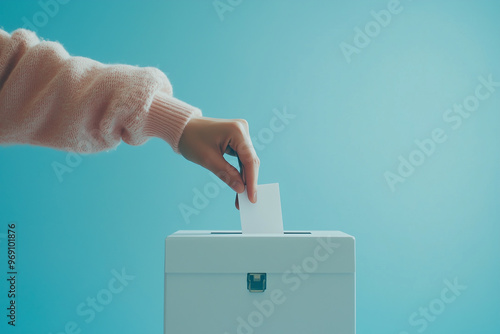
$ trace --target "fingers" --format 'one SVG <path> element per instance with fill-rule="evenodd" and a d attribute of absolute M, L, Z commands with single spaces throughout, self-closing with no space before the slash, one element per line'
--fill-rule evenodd
<path fill-rule="evenodd" d="M 202 166 L 210 170 L 237 193 L 242 193 L 245 189 L 246 184 L 249 199 L 252 203 L 256 202 L 257 181 L 260 163 L 250 138 L 248 124 L 245 120 L 238 119 L 234 120 L 211 119 L 211 118 L 202 117 L 191 119 L 186 126 L 182 135 L 179 141 L 179 150 L 185 158 Z M 224 154 L 229 154 L 237 157 L 240 165 L 240 172 L 224 159 Z M 237 202 L 234 204 L 239 207 Z"/>
<path fill-rule="evenodd" d="M 244 125 L 244 131 L 241 136 L 237 136 L 231 146 L 238 156 L 242 176 L 247 188 L 248 198 L 254 204 L 257 200 L 257 186 L 260 161 L 255 151 L 248 132 L 248 125 L 245 120 Z"/>
<path fill-rule="evenodd" d="M 205 167 L 214 173 L 218 177 L 235 191 L 238 193 L 242 193 L 245 189 L 243 180 L 238 170 L 228 163 L 222 156 L 218 156 L 212 161 L 206 163 Z"/>
<path fill-rule="evenodd" d="M 256 203 L 257 199 L 257 187 L 258 175 L 260 163 L 259 159 L 255 153 L 245 153 L 242 157 L 239 153 L 238 155 L 240 159 L 242 164 L 242 168 L 247 188 L 248 198 L 252 203 Z"/>
<path fill-rule="evenodd" d="M 240 174 L 242 178 L 244 183 L 246 184 L 246 180 L 244 172 L 243 166 L 239 158 L 238 157 L 238 162 L 240 170 Z M 239 198 L 237 193 L 236 195 L 235 202 L 235 206 L 238 211 L 239 209 Z"/>
<path fill-rule="evenodd" d="M 243 180 L 244 184 L 246 184 L 246 180 L 244 167 L 241 161 L 238 156 L 238 163 L 240 170 L 240 174 Z"/>

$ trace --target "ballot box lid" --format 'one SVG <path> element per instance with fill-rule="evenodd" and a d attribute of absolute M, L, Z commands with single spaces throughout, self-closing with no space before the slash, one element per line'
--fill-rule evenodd
<path fill-rule="evenodd" d="M 186 273 L 245 273 L 252 272 L 275 273 L 283 273 L 295 270 L 303 270 L 311 274 L 339 274 L 355 272 L 355 240 L 353 236 L 339 231 L 287 231 L 283 234 L 243 234 L 239 231 L 221 231 L 181 230 L 167 237 L 165 241 L 165 274 Z"/>

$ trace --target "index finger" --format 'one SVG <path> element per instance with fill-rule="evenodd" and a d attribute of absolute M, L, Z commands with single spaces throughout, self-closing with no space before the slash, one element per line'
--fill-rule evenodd
<path fill-rule="evenodd" d="M 254 204 L 257 200 L 257 186 L 258 176 L 260 161 L 257 155 L 249 137 L 245 135 L 244 141 L 236 150 L 240 164 L 242 177 L 244 177 L 244 181 L 247 187 L 247 192 L 249 200 Z"/>

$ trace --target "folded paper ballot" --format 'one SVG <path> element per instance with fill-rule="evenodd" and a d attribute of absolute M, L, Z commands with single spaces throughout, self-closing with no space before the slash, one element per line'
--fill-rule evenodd
<path fill-rule="evenodd" d="M 284 234 L 279 188 L 279 183 L 274 183 L 272 184 L 263 184 L 257 186 L 257 203 L 252 203 L 249 201 L 246 188 L 243 193 L 238 195 L 241 222 L 243 234 Z"/>

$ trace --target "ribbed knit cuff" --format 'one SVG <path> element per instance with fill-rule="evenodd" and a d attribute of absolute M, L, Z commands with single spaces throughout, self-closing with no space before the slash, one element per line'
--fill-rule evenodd
<path fill-rule="evenodd" d="M 145 135 L 149 137 L 158 137 L 164 139 L 173 149 L 178 154 L 178 144 L 183 131 L 189 120 L 194 117 L 201 117 L 201 110 L 175 98 L 174 97 L 164 93 L 158 93 L 154 98 L 148 113 L 148 116 L 144 128 Z"/>

